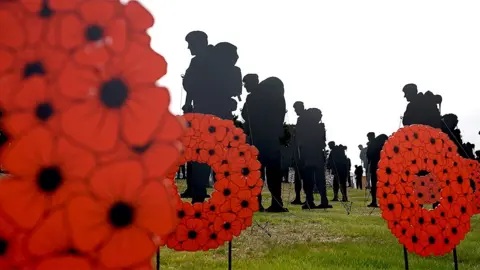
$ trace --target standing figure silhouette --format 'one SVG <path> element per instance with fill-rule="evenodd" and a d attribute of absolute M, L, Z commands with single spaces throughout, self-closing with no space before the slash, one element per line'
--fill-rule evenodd
<path fill-rule="evenodd" d="M 340 189 L 342 196 L 342 201 L 347 202 L 348 200 L 346 185 L 347 184 L 348 162 L 345 152 L 345 147 L 342 145 L 338 145 L 333 141 L 329 141 L 328 145 L 330 149 L 330 154 L 328 160 L 327 167 L 331 170 L 334 177 L 333 182 L 333 187 L 334 197 L 331 201 L 339 201 L 338 197 L 338 193 Z"/>
<path fill-rule="evenodd" d="M 249 142 L 258 148 L 259 152 L 259 159 L 262 164 L 262 178 L 266 180 L 270 192 L 272 196 L 271 206 L 265 211 L 270 212 L 284 212 L 289 211 L 283 205 L 281 194 L 282 177 L 281 168 L 280 140 L 284 133 L 283 125 L 286 112 L 286 107 L 284 95 L 284 86 L 282 81 L 274 76 L 266 79 L 259 84 L 257 89 L 249 95 L 248 112 L 246 125 L 249 126 Z M 261 195 L 259 196 L 260 209 L 263 209 Z"/>
<path fill-rule="evenodd" d="M 428 91 L 424 94 L 418 92 L 417 86 L 414 84 L 408 84 L 403 87 L 404 96 L 409 103 L 408 104 L 405 112 L 403 118 L 403 125 L 406 126 L 415 124 L 419 124 L 426 125 L 436 128 L 441 128 L 441 116 L 439 107 L 441 104 L 442 100 L 441 96 L 437 95 L 433 95 L 433 92 Z"/>
<path fill-rule="evenodd" d="M 376 194 L 377 190 L 377 176 L 376 172 L 378 168 L 378 164 L 381 158 L 381 152 L 383 147 L 385 143 L 388 139 L 388 136 L 382 133 L 369 143 L 367 155 L 370 162 L 371 180 L 371 190 L 372 202 L 367 207 L 378 207 L 377 202 L 377 198 Z"/>
<path fill-rule="evenodd" d="M 294 160 L 294 165 L 293 163 L 295 175 L 294 181 L 295 195 L 295 199 L 290 203 L 293 205 L 304 205 L 301 201 L 302 180 L 303 176 L 302 174 L 304 165 L 300 157 L 302 136 L 301 131 L 299 134 L 299 127 L 301 127 L 303 122 L 307 116 L 305 115 L 307 111 L 305 108 L 304 103 L 300 101 L 294 103 L 293 107 L 298 117 L 297 121 L 293 135 L 293 143 L 292 147 Z"/>
<path fill-rule="evenodd" d="M 183 78 L 183 85 L 187 95 L 185 103 L 183 107 L 184 112 L 191 111 L 195 113 L 210 114 L 224 119 L 233 120 L 233 116 L 232 112 L 236 110 L 237 104 L 232 98 L 236 96 L 240 96 L 242 91 L 242 77 L 240 69 L 235 66 L 238 59 L 237 48 L 232 44 L 225 42 L 220 43 L 214 46 L 208 44 L 208 37 L 203 31 L 192 31 L 186 37 L 188 47 L 193 57 L 190 64 Z M 211 168 L 207 164 L 192 163 L 192 167 L 190 183 L 192 195 L 192 203 L 203 202 L 208 195 L 206 190 L 211 172 Z"/>

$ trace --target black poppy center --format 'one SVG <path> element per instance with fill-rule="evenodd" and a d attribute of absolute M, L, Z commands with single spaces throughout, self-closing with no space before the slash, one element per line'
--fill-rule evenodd
<path fill-rule="evenodd" d="M 49 103 L 42 103 L 37 105 L 35 113 L 37 118 L 42 121 L 46 121 L 54 114 L 54 110 L 53 106 Z"/>
<path fill-rule="evenodd" d="M 190 127 L 191 129 L 192 125 L 191 121 L 187 121 L 187 122 L 186 124 L 189 129 Z"/>
<path fill-rule="evenodd" d="M 464 183 L 463 182 L 463 178 L 460 176 L 457 177 L 457 182 L 460 184 Z"/>
<path fill-rule="evenodd" d="M 217 234 L 216 233 L 212 233 L 211 235 L 210 233 L 210 239 L 216 240 L 217 238 Z"/>
<path fill-rule="evenodd" d="M 425 170 L 421 170 L 417 173 L 418 174 L 416 175 L 421 177 L 429 175 L 429 172 Z"/>
<path fill-rule="evenodd" d="M 414 138 L 417 139 L 419 138 L 418 132 L 417 134 L 416 131 L 413 135 Z"/>
<path fill-rule="evenodd" d="M 199 212 L 195 212 L 194 216 L 196 217 L 194 218 L 200 218 L 201 217 L 201 213 Z"/>
<path fill-rule="evenodd" d="M 225 230 L 229 230 L 231 228 L 231 224 L 228 222 L 226 222 L 226 224 L 225 222 L 223 226 Z"/>
<path fill-rule="evenodd" d="M 131 150 L 137 154 L 141 155 L 142 154 L 143 154 L 151 147 L 152 143 L 153 142 L 150 142 L 142 146 L 133 146 L 132 145 Z"/>
<path fill-rule="evenodd" d="M 223 160 L 222 159 L 221 164 L 224 165 L 228 164 L 228 160 Z"/>
<path fill-rule="evenodd" d="M 244 156 L 246 154 L 243 152 L 239 152 L 239 156 Z"/>
<path fill-rule="evenodd" d="M 23 76 L 25 79 L 30 77 L 34 75 L 45 75 L 46 73 L 43 63 L 41 61 L 37 61 L 35 62 L 31 62 L 26 64 L 23 71 Z"/>
<path fill-rule="evenodd" d="M 211 126 L 208 128 L 208 132 L 211 133 L 215 133 L 216 131 L 216 127 L 215 126 Z"/>
<path fill-rule="evenodd" d="M 447 199 L 449 203 L 452 203 L 453 201 L 453 197 L 452 196 L 448 196 Z"/>
<path fill-rule="evenodd" d="M 74 248 L 71 248 L 67 249 L 65 253 L 71 255 L 78 255 L 82 254 L 76 249 Z"/>
<path fill-rule="evenodd" d="M 230 189 L 225 189 L 223 192 L 224 196 L 228 196 L 232 194 L 231 193 Z"/>
<path fill-rule="evenodd" d="M 449 244 L 449 240 L 450 239 L 446 238 L 444 239 L 444 243 L 448 245 Z"/>
<path fill-rule="evenodd" d="M 50 193 L 55 191 L 59 188 L 63 181 L 63 178 L 60 169 L 57 167 L 46 167 L 48 168 L 43 168 L 38 175 L 37 182 L 38 186 L 43 192 Z"/>
<path fill-rule="evenodd" d="M 433 163 L 434 165 L 438 165 L 438 161 L 435 159 L 434 158 Z"/>
<path fill-rule="evenodd" d="M 0 239 L 0 256 L 2 256 L 6 254 L 8 249 L 8 242 L 4 239 Z"/>
<path fill-rule="evenodd" d="M 215 211 L 215 209 L 216 209 L 214 205 L 211 205 L 209 209 L 211 210 L 209 211 Z"/>
<path fill-rule="evenodd" d="M 432 145 L 436 143 L 436 140 L 434 138 L 430 138 L 430 142 Z"/>
<path fill-rule="evenodd" d="M 389 174 L 393 173 L 392 172 L 391 168 L 387 167 L 386 169 L 386 173 Z"/>
<path fill-rule="evenodd" d="M 197 235 L 197 232 L 195 231 L 189 231 L 188 234 L 188 238 L 191 239 L 196 239 Z"/>
<path fill-rule="evenodd" d="M 431 224 L 436 224 L 436 220 L 433 218 L 431 218 Z"/>
<path fill-rule="evenodd" d="M 179 210 L 177 214 L 178 218 L 182 219 L 183 218 L 187 215 L 186 214 L 184 210 Z"/>
<path fill-rule="evenodd" d="M 394 209 L 394 204 L 390 203 L 388 204 L 388 208 L 390 211 Z"/>
<path fill-rule="evenodd" d="M 424 218 L 422 217 L 420 217 L 418 221 L 420 225 L 421 224 L 424 224 Z"/>
<path fill-rule="evenodd" d="M 412 164 L 414 164 L 414 166 L 417 162 L 417 160 L 415 158 L 413 161 L 412 159 Z"/>
<path fill-rule="evenodd" d="M 464 214 L 468 211 L 467 210 L 465 206 L 462 206 L 461 209 L 461 213 Z"/>
<path fill-rule="evenodd" d="M 249 168 L 242 168 L 241 173 L 242 171 L 242 175 L 247 176 L 248 176 L 250 172 Z"/>
<path fill-rule="evenodd" d="M 418 240 L 417 236 L 413 235 L 415 236 L 412 236 L 412 241 L 413 243 L 417 243 L 418 241 Z"/>
<path fill-rule="evenodd" d="M 241 203 L 242 208 L 246 208 L 249 207 L 249 202 L 245 200 L 244 199 Z"/>
<path fill-rule="evenodd" d="M 451 230 L 453 234 L 457 234 L 458 232 L 457 228 L 452 228 L 452 230 Z"/>
<path fill-rule="evenodd" d="M 419 192 L 417 196 L 420 198 L 422 198 L 423 197 L 423 193 Z"/>
<path fill-rule="evenodd" d="M 132 206 L 126 203 L 122 202 L 118 202 L 111 207 L 109 213 L 109 218 L 111 225 L 112 225 L 117 228 L 123 228 L 128 226 L 132 224 L 134 219 L 134 210 Z"/>
<path fill-rule="evenodd" d="M 402 235 L 405 235 L 407 231 L 406 229 L 402 229 Z"/>
<path fill-rule="evenodd" d="M 241 138 L 237 135 L 236 135 L 232 138 L 237 141 Z"/>
<path fill-rule="evenodd" d="M 118 79 L 113 79 L 106 82 L 101 86 L 100 93 L 100 99 L 105 106 L 112 109 L 117 109 L 121 107 L 126 101 L 128 97 L 129 91 L 128 87 L 122 80 Z"/>
<path fill-rule="evenodd" d="M 209 156 L 210 155 L 211 156 L 215 155 L 215 150 L 211 149 L 208 151 Z"/>
<path fill-rule="evenodd" d="M 51 17 L 54 13 L 54 11 L 49 7 L 48 2 L 49 1 L 45 0 L 42 3 L 42 7 L 40 11 L 38 12 L 38 16 L 40 16 L 42 18 L 47 18 Z"/>
<path fill-rule="evenodd" d="M 430 236 L 428 240 L 429 242 L 429 244 L 435 244 L 435 238 L 432 236 Z"/>
<path fill-rule="evenodd" d="M 395 154 L 396 153 L 399 153 L 399 147 L 398 146 L 394 146 L 393 150 Z"/>
<path fill-rule="evenodd" d="M 93 42 L 101 40 L 104 36 L 104 30 L 101 26 L 97 25 L 89 25 L 85 30 L 85 37 L 88 41 Z"/>
<path fill-rule="evenodd" d="M 225 177 L 229 177 L 230 176 L 230 172 L 226 171 L 225 170 L 224 175 Z"/>

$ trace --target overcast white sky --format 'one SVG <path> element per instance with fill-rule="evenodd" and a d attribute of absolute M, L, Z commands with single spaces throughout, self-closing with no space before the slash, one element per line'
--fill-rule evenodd
<path fill-rule="evenodd" d="M 337 0 L 333 1 L 293 0 L 141 0 L 156 18 L 156 24 L 150 32 L 153 39 L 152 47 L 166 57 L 169 65 L 168 74 L 160 83 L 170 88 L 172 97 L 171 110 L 179 114 L 184 97 L 180 76 L 187 68 L 191 57 L 184 39 L 186 34 L 193 30 L 202 30 L 208 33 L 211 45 L 225 40 L 238 46 L 239 58 L 238 65 L 244 74 L 257 72 L 262 80 L 270 76 L 278 76 L 285 84 L 287 106 L 289 111 L 286 117 L 287 122 L 296 122 L 296 117 L 291 107 L 296 100 L 305 101 L 306 107 L 316 107 L 322 109 L 327 129 L 327 139 L 346 145 L 353 164 L 359 164 L 357 145 L 366 142 L 366 134 L 370 131 L 389 135 L 397 129 L 406 104 L 402 91 L 403 84 L 416 83 L 421 91 L 429 90 L 443 96 L 442 113 L 454 113 L 458 115 L 464 140 L 476 143 L 480 149 L 479 97 L 480 81 L 480 17 L 478 13 L 480 2 L 473 0 L 468 1 L 418 0 L 387 1 L 383 0 Z"/>

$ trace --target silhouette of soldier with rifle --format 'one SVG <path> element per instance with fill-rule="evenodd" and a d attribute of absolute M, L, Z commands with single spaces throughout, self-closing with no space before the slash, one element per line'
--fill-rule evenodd
<path fill-rule="evenodd" d="M 245 122 L 244 127 L 244 132 L 248 135 L 250 134 L 249 127 L 249 115 L 248 108 L 252 106 L 251 104 L 255 103 L 255 99 L 258 99 L 260 95 L 258 92 L 259 82 L 259 78 L 257 74 L 248 74 L 244 76 L 243 80 L 244 86 L 248 94 L 245 101 L 243 108 L 241 111 L 241 115 Z"/>
<path fill-rule="evenodd" d="M 241 95 L 242 89 L 242 77 L 240 69 L 235 66 L 238 59 L 237 48 L 232 44 L 225 42 L 220 43 L 214 46 L 208 44 L 208 37 L 203 31 L 192 31 L 186 37 L 188 47 L 193 57 L 189 66 L 183 77 L 183 85 L 187 95 L 185 103 L 183 107 L 184 112 L 190 112 L 214 115 L 224 119 L 232 120 L 233 116 L 232 112 L 236 110 L 237 104 L 233 97 Z M 186 174 L 192 176 L 190 183 L 192 194 L 192 203 L 203 202 L 208 195 L 206 190 L 211 172 L 211 168 L 207 164 L 192 163 L 192 172 Z"/>
<path fill-rule="evenodd" d="M 338 145 L 333 141 L 329 141 L 328 145 L 331 151 L 328 160 L 327 167 L 331 170 L 334 177 L 333 182 L 333 187 L 334 197 L 331 201 L 339 201 L 338 196 L 339 189 L 342 195 L 342 201 L 347 203 L 348 199 L 346 185 L 347 179 L 348 167 L 348 163 L 347 158 L 345 152 L 345 147 L 342 145 Z"/>
<path fill-rule="evenodd" d="M 378 180 L 376 172 L 378 168 L 378 164 L 380 160 L 381 156 L 381 151 L 384 145 L 388 138 L 385 134 L 378 135 L 374 140 L 371 140 L 368 146 L 367 155 L 370 162 L 369 167 L 370 165 L 371 177 L 371 188 L 372 202 L 367 207 L 378 207 L 376 194 L 377 190 L 377 180 Z"/>
<path fill-rule="evenodd" d="M 248 104 L 244 110 L 248 113 L 245 120 L 248 127 L 249 142 L 258 148 L 259 152 L 259 160 L 262 164 L 262 178 L 266 180 L 269 190 L 272 195 L 272 199 L 271 206 L 265 211 L 270 212 L 287 212 L 288 210 L 283 207 L 283 202 L 281 196 L 282 180 L 280 147 L 281 143 L 280 140 L 284 133 L 283 125 L 286 111 L 286 107 L 284 95 L 284 86 L 282 81 L 275 77 L 270 77 L 261 82 L 249 96 Z M 261 195 L 259 196 L 260 210 L 263 210 Z"/>
<path fill-rule="evenodd" d="M 439 108 L 441 105 L 442 99 L 440 95 L 433 95 L 433 92 L 428 91 L 424 94 L 418 92 L 417 86 L 414 84 L 408 84 L 403 87 L 404 96 L 409 103 L 408 104 L 406 110 L 402 119 L 404 127 L 405 126 L 417 124 L 427 125 L 436 128 L 441 128 L 441 116 Z"/>
<path fill-rule="evenodd" d="M 294 103 L 293 107 L 298 117 L 293 136 L 294 136 L 293 141 L 293 146 L 294 166 L 295 176 L 294 180 L 295 198 L 291 203 L 293 205 L 304 205 L 301 201 L 302 179 L 303 177 L 302 172 L 304 165 L 300 157 L 300 151 L 302 139 L 302 133 L 299 134 L 299 127 L 302 128 L 302 122 L 305 120 L 307 111 L 305 108 L 304 103 L 300 101 Z"/>

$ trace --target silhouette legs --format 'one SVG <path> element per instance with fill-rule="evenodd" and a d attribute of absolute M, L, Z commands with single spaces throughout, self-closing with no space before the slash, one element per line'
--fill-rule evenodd
<path fill-rule="evenodd" d="M 348 202 L 347 187 L 347 183 L 348 173 L 347 169 L 343 168 L 339 168 L 341 169 L 338 172 L 338 179 L 342 196 L 342 201 L 346 202 L 347 200 Z"/>
<path fill-rule="evenodd" d="M 300 195 L 302 188 L 302 178 L 300 170 L 296 167 L 294 168 L 295 174 L 294 183 L 295 193 L 295 197 L 294 201 L 291 202 L 292 205 L 300 205 L 302 204 L 301 199 L 301 193 Z M 312 188 L 312 193 L 313 191 L 313 186 Z M 305 183 L 304 184 L 305 186 Z"/>
<path fill-rule="evenodd" d="M 372 201 L 369 207 L 377 207 L 377 199 L 376 195 L 377 189 L 377 177 L 376 172 L 375 174 L 377 168 L 370 168 L 370 172 L 371 171 L 375 173 L 371 173 L 371 189 Z"/>
<path fill-rule="evenodd" d="M 334 199 L 333 197 L 332 201 L 338 201 L 339 184 L 339 178 L 336 172 L 334 172 L 333 177 L 333 187 Z"/>
<path fill-rule="evenodd" d="M 304 189 L 306 196 L 306 204 L 301 208 L 305 209 L 320 208 L 331 208 L 328 203 L 325 175 L 323 166 L 319 167 L 310 166 L 305 168 L 304 173 Z M 320 206 L 315 206 L 314 202 L 314 198 L 313 194 L 315 184 L 321 196 Z"/>
<path fill-rule="evenodd" d="M 202 164 L 194 162 L 191 166 L 192 166 L 191 188 L 192 194 L 192 203 L 203 202 L 207 196 L 207 187 L 209 183 L 209 179 L 211 171 L 210 166 L 206 164 Z"/>
<path fill-rule="evenodd" d="M 193 163 L 189 162 L 185 165 L 186 169 L 186 182 L 187 186 L 185 191 L 181 194 L 181 198 L 191 198 L 192 196 L 192 176 L 193 178 L 192 169 L 192 164 Z M 183 174 L 184 176 L 185 178 L 185 174 Z"/>
<path fill-rule="evenodd" d="M 362 190 L 362 176 L 356 176 L 356 188 Z"/>

